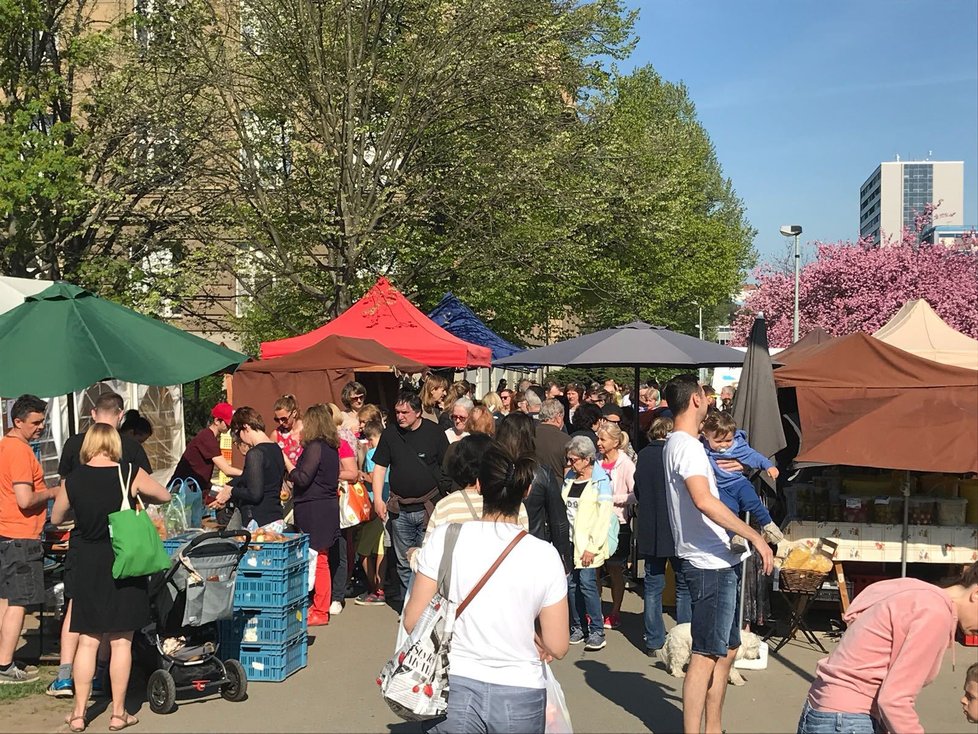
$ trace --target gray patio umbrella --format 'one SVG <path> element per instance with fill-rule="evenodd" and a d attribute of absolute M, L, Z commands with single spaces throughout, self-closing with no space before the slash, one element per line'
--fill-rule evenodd
<path fill-rule="evenodd" d="M 493 362 L 493 366 L 512 366 L 535 365 L 592 367 L 634 367 L 634 396 L 638 396 L 641 367 L 679 367 L 692 368 L 742 365 L 745 354 L 735 349 L 639 321 L 631 323 L 576 337 L 551 345 L 522 351 Z M 637 445 L 638 421 L 634 420 L 633 439 Z"/>
<path fill-rule="evenodd" d="M 760 453 L 772 459 L 786 444 L 774 380 L 772 362 L 768 349 L 766 322 L 762 314 L 758 314 L 752 326 L 747 350 L 732 410 L 733 416 L 739 427 L 746 431 L 751 446 Z M 748 606 L 754 611 L 749 617 L 756 620 L 768 607 L 767 580 L 753 554 L 744 565 L 741 582 L 739 611 L 741 628 Z M 775 482 L 763 471 L 760 476 L 770 487 L 775 488 Z"/>

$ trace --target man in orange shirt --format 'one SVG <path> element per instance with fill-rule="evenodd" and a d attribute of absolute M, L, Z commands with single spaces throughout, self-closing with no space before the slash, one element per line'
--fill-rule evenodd
<path fill-rule="evenodd" d="M 8 604 L 0 622 L 0 684 L 30 682 L 38 677 L 36 670 L 21 668 L 14 664 L 13 658 L 22 629 L 27 607 L 42 604 L 44 599 L 43 555 L 40 537 L 46 517 L 47 502 L 55 497 L 57 490 L 46 488 L 42 469 L 29 444 L 40 436 L 44 426 L 46 403 L 34 395 L 22 395 L 14 403 L 11 413 L 13 426 L 0 441 L 0 598 L 7 599 Z"/>

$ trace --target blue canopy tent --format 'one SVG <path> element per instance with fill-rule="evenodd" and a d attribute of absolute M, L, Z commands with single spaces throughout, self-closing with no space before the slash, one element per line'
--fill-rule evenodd
<path fill-rule="evenodd" d="M 523 348 L 510 343 L 491 330 L 474 312 L 450 292 L 445 294 L 442 300 L 428 315 L 430 319 L 450 333 L 464 341 L 491 348 L 493 361 L 524 350 Z"/>

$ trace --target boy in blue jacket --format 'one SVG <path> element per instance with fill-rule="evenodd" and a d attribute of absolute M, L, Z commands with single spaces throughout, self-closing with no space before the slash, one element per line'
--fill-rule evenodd
<path fill-rule="evenodd" d="M 745 431 L 739 430 L 732 416 L 727 411 L 711 411 L 704 420 L 701 432 L 701 440 L 712 465 L 721 501 L 734 513 L 750 512 L 752 517 L 762 526 L 765 539 L 775 545 L 783 539 L 783 535 L 760 500 L 752 484 L 743 474 L 725 471 L 718 466 L 717 460 L 733 459 L 748 467 L 766 471 L 773 480 L 780 474 L 774 464 L 767 458 L 749 446 Z M 745 540 L 735 535 L 730 540 L 730 550 L 738 554 L 748 550 Z"/>

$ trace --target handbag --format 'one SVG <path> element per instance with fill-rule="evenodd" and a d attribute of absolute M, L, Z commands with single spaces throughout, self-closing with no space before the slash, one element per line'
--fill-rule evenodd
<path fill-rule="evenodd" d="M 367 522 L 373 518 L 374 510 L 364 484 L 360 482 L 352 483 L 340 481 L 338 488 L 338 492 L 340 519 L 340 528 L 344 529 Z"/>
<path fill-rule="evenodd" d="M 444 716 L 447 710 L 449 690 L 449 654 L 453 627 L 456 621 L 513 549 L 527 534 L 525 530 L 519 532 L 455 610 L 449 598 L 452 564 L 454 551 L 461 525 L 453 522 L 446 533 L 444 552 L 439 567 L 436 593 L 423 612 L 410 635 L 383 668 L 377 681 L 384 699 L 396 715 L 408 721 L 421 721 Z"/>
<path fill-rule="evenodd" d="M 114 555 L 112 571 L 113 578 L 120 579 L 149 575 L 170 567 L 170 560 L 148 513 L 140 510 L 140 505 L 137 494 L 136 509 L 129 509 L 127 499 L 131 477 L 132 466 L 130 464 L 128 480 L 123 481 L 121 467 L 117 467 L 121 493 L 120 510 L 108 515 L 108 528 Z"/>

